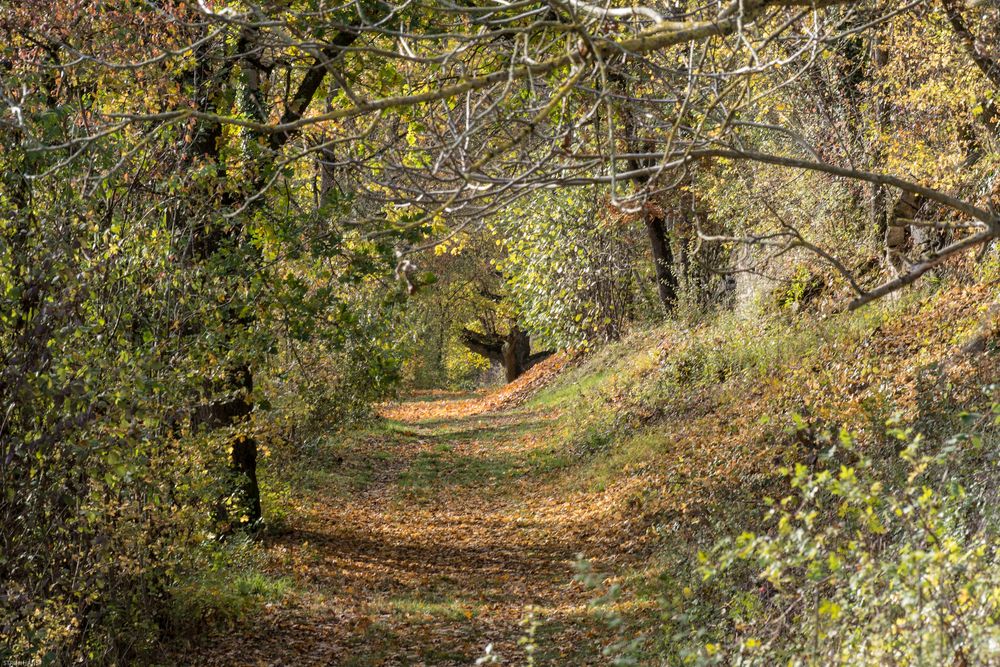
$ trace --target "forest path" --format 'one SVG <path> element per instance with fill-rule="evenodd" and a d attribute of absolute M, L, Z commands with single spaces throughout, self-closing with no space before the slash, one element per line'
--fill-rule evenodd
<path fill-rule="evenodd" d="M 490 643 L 504 664 L 524 664 L 523 621 L 531 607 L 542 623 L 538 630 L 538 664 L 570 665 L 607 664 L 599 654 L 607 628 L 587 605 L 596 594 L 573 579 L 576 554 L 582 553 L 602 564 L 614 545 L 592 496 L 559 488 L 553 481 L 566 462 L 553 445 L 558 419 L 553 410 L 507 409 L 491 413 L 488 397 L 463 398 L 452 395 L 427 395 L 385 409 L 381 426 L 341 440 L 306 485 L 301 515 L 285 534 L 269 540 L 268 551 L 274 574 L 295 579 L 292 593 L 269 605 L 261 617 L 217 644 L 209 664 L 240 665 L 472 665 Z"/>

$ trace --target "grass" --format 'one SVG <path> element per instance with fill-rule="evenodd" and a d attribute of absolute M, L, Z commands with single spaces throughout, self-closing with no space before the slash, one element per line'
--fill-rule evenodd
<path fill-rule="evenodd" d="M 312 494 L 321 493 L 327 496 L 341 498 L 365 491 L 375 480 L 375 473 L 396 456 L 393 450 L 400 443 L 418 443 L 423 435 L 408 425 L 397 421 L 380 419 L 355 425 L 352 429 L 326 434 L 312 441 L 281 470 L 270 471 L 267 466 L 268 460 L 262 468 L 261 481 L 264 495 L 273 497 L 264 507 L 273 508 L 288 506 L 294 488 Z M 284 524 L 285 516 L 265 517 L 266 522 Z"/>
<path fill-rule="evenodd" d="M 541 410 L 565 407 L 576 403 L 583 394 L 591 394 L 600 390 L 608 380 L 611 375 L 610 369 L 605 369 L 585 374 L 573 380 L 562 380 L 549 389 L 544 390 L 534 397 L 527 403 L 527 407 Z"/>
<path fill-rule="evenodd" d="M 842 425 L 859 434 L 866 451 L 894 466 L 894 450 L 884 444 L 884 421 L 897 410 L 922 430 L 954 428 L 941 413 L 961 410 L 988 373 L 946 378 L 940 365 L 962 361 L 954 352 L 978 329 L 984 308 L 966 308 L 969 297 L 956 287 L 936 293 L 915 290 L 896 300 L 877 303 L 859 312 L 822 317 L 778 315 L 750 322 L 727 313 L 691 326 L 673 322 L 656 330 L 654 345 L 647 336 L 617 344 L 611 353 L 586 360 L 535 399 L 532 405 L 562 407 L 571 430 L 566 441 L 578 458 L 562 485 L 600 494 L 628 476 L 648 474 L 655 486 L 627 501 L 637 514 L 646 514 L 662 550 L 623 575 L 624 586 L 646 601 L 679 594 L 696 550 L 721 537 L 761 528 L 762 497 L 780 492 L 786 483 L 776 467 L 801 462 L 803 454 L 793 435 L 791 414 L 802 411 L 807 421 L 835 430 Z M 730 603 L 748 613 L 745 600 L 736 595 Z M 983 368 L 995 368 L 995 361 L 982 360 Z"/>
<path fill-rule="evenodd" d="M 239 575 L 235 580 L 233 586 L 238 595 L 245 598 L 255 598 L 262 601 L 274 601 L 282 598 L 291 586 L 291 582 L 285 578 L 274 578 L 259 572 L 250 572 Z"/>
<path fill-rule="evenodd" d="M 792 413 L 805 411 L 807 420 L 835 429 L 842 424 L 860 433 L 873 454 L 890 456 L 882 434 L 885 420 L 906 401 L 886 389 L 899 381 L 899 375 L 934 363 L 944 344 L 961 343 L 981 320 L 981 313 L 949 307 L 950 293 L 916 289 L 894 300 L 876 303 L 859 311 L 826 316 L 777 314 L 752 320 L 727 312 L 694 323 L 674 322 L 639 332 L 575 364 L 527 403 L 530 410 L 558 410 L 562 434 L 549 450 L 563 476 L 555 485 L 559 488 L 602 494 L 623 480 L 636 475 L 649 476 L 657 487 L 627 500 L 637 513 L 648 514 L 653 530 L 663 534 L 664 549 L 678 549 L 692 556 L 690 543 L 673 545 L 678 531 L 697 542 L 756 523 L 763 510 L 762 497 L 779 491 L 784 482 L 776 468 L 797 463 L 805 456 L 792 437 Z M 932 351 L 917 360 L 901 342 L 914 337 Z"/>
<path fill-rule="evenodd" d="M 421 439 L 432 439 L 440 443 L 456 443 L 472 440 L 500 444 L 534 432 L 546 430 L 549 425 L 539 419 L 531 419 L 529 415 L 522 419 L 513 420 L 478 416 L 470 418 L 421 423 L 417 432 Z"/>
<path fill-rule="evenodd" d="M 266 603 L 280 600 L 292 590 L 293 584 L 289 578 L 272 576 L 259 569 L 261 565 L 248 548 L 241 546 L 229 546 L 222 549 L 228 556 L 220 553 L 219 559 L 233 558 L 232 564 L 223 564 L 202 570 L 197 576 L 181 582 L 171 591 L 172 602 L 167 621 L 174 634 L 183 637 L 206 626 L 229 628 L 255 613 Z"/>
<path fill-rule="evenodd" d="M 406 469 L 399 475 L 398 486 L 404 497 L 413 498 L 427 497 L 448 491 L 449 487 L 467 487 L 471 486 L 500 487 L 504 482 L 532 475 L 540 475 L 569 466 L 571 460 L 555 448 L 534 450 L 522 456 L 499 454 L 492 456 L 458 454 L 447 444 L 439 444 L 431 451 L 420 452 Z"/>
<path fill-rule="evenodd" d="M 448 486 L 491 485 L 502 479 L 514 477 L 520 474 L 513 458 L 501 456 L 491 457 L 451 455 L 436 451 L 419 453 L 409 468 L 400 475 L 399 486 L 407 494 L 422 495 L 430 492 L 443 490 Z"/>
<path fill-rule="evenodd" d="M 607 446 L 602 455 L 593 457 L 589 464 L 581 471 L 580 483 L 585 489 L 599 492 L 604 490 L 622 475 L 623 471 L 630 471 L 647 465 L 664 454 L 667 448 L 663 435 L 654 428 L 637 435 L 616 439 L 610 433 L 602 438 L 615 446 Z"/>
<path fill-rule="evenodd" d="M 481 612 L 480 604 L 466 600 L 443 598 L 431 598 L 412 596 L 397 596 L 386 599 L 375 601 L 374 605 L 379 612 L 395 613 L 422 618 L 429 621 L 437 619 L 441 620 L 462 621 L 469 620 L 478 616 Z"/>

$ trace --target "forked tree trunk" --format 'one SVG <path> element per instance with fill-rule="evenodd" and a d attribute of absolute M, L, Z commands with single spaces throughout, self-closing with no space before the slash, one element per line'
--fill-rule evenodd
<path fill-rule="evenodd" d="M 530 335 L 522 330 L 515 324 L 505 337 L 498 334 L 483 334 L 464 328 L 461 333 L 461 342 L 470 350 L 496 363 L 500 363 L 504 367 L 506 382 L 511 382 L 516 379 L 526 371 L 539 362 L 551 355 L 553 351 L 546 351 L 530 354 Z"/>

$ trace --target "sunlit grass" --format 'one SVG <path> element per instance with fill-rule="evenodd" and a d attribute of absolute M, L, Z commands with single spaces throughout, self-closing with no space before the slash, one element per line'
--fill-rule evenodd
<path fill-rule="evenodd" d="M 454 598 L 437 599 L 414 596 L 395 596 L 378 600 L 373 603 L 376 609 L 380 612 L 398 613 L 408 616 L 414 616 L 430 620 L 442 620 L 457 621 L 470 620 L 481 614 L 481 607 L 477 602 Z"/>

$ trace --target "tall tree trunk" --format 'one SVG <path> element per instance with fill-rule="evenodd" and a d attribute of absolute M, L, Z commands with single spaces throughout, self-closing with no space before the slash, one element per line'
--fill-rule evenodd
<path fill-rule="evenodd" d="M 885 267 L 891 274 L 898 275 L 907 268 L 908 262 L 907 253 L 912 235 L 909 221 L 914 219 L 922 203 L 921 199 L 912 193 L 904 192 L 893 203 L 889 187 L 879 184 L 873 186 L 870 213 L 871 220 L 881 235 L 883 246 L 883 262 Z M 871 49 L 872 55 L 870 79 L 877 79 L 880 71 L 889 63 L 889 53 L 887 47 L 875 37 Z M 877 97 L 873 104 L 875 125 L 882 133 L 887 134 L 891 132 L 889 103 L 881 97 Z M 884 156 L 881 148 L 875 148 L 868 157 L 870 163 L 874 165 L 880 163 Z"/>
<path fill-rule="evenodd" d="M 671 245 L 670 224 L 663 212 L 652 212 L 648 210 L 644 213 L 643 220 L 649 239 L 658 294 L 661 302 L 667 314 L 671 313 L 676 305 L 678 285 L 678 279 L 675 273 L 674 255 Z M 626 104 L 620 110 L 622 117 L 627 151 L 634 154 L 645 153 L 654 154 L 655 145 L 652 139 L 639 137 L 639 126 L 633 109 Z M 653 164 L 651 159 L 633 157 L 628 159 L 630 168 L 637 171 Z M 628 81 L 621 71 L 612 71 L 609 75 L 609 79 L 619 84 L 625 93 Z M 636 184 L 641 187 L 647 185 L 650 177 L 642 176 L 635 179 Z"/>
<path fill-rule="evenodd" d="M 253 438 L 241 433 L 228 441 L 229 497 L 220 502 L 217 511 L 217 518 L 232 527 L 236 524 L 254 525 L 262 515 L 257 473 L 257 443 Z M 196 406 L 191 416 L 192 426 L 211 429 L 232 428 L 246 421 L 253 411 L 252 394 L 253 378 L 250 364 L 238 362 L 228 367 L 219 386 L 209 386 L 209 392 L 223 394 L 227 397 Z M 246 87 L 241 103 L 258 117 L 261 113 L 259 94 L 259 72 L 238 56 L 225 55 L 219 68 L 214 71 L 210 65 L 213 44 L 207 42 L 195 54 L 197 63 L 191 83 L 196 89 L 196 100 L 201 111 L 216 112 L 215 100 L 219 97 L 219 87 L 224 86 L 239 62 Z M 220 167 L 221 177 L 225 182 L 225 165 L 219 154 L 219 140 L 222 135 L 221 123 L 208 121 L 198 124 L 185 158 L 186 163 L 201 160 L 214 162 Z M 191 236 L 193 254 L 197 261 L 206 262 L 222 249 L 228 238 L 241 235 L 243 230 L 227 231 L 216 223 L 196 227 Z M 230 207 L 235 201 L 235 194 L 228 190 L 216 195 L 218 208 Z M 250 53 L 249 32 L 244 31 L 237 49 L 238 53 Z M 236 313 L 226 313 L 226 321 L 232 324 L 233 333 L 244 324 Z M 236 509 L 236 521 L 230 515 L 230 509 Z"/>
<path fill-rule="evenodd" d="M 216 86 L 225 84 L 237 63 L 243 82 L 240 110 L 259 122 L 266 121 L 267 111 L 261 88 L 266 72 L 260 60 L 261 52 L 256 28 L 247 27 L 241 33 L 235 54 L 224 59 L 218 71 L 211 70 L 208 50 L 213 46 L 207 43 L 196 54 L 197 64 L 193 84 L 198 91 L 197 102 L 201 111 L 215 112 Z M 253 438 L 241 433 L 230 441 L 229 469 L 233 477 L 232 492 L 240 512 L 237 523 L 252 525 L 260 520 L 262 512 L 257 473 L 257 443 Z M 237 362 L 229 373 L 223 391 L 234 398 L 214 402 L 196 409 L 192 422 L 214 428 L 230 428 L 248 420 L 254 408 L 252 400 L 253 376 L 249 363 Z M 358 33 L 345 28 L 328 45 L 314 54 L 314 60 L 286 105 L 281 117 L 281 123 L 289 123 L 302 117 L 332 67 L 358 37 Z M 222 127 L 217 121 L 199 122 L 187 159 L 199 158 L 215 162 L 224 174 L 224 161 L 220 159 L 219 149 Z M 220 250 L 228 237 L 243 235 L 242 224 L 235 230 L 226 230 L 220 225 L 211 225 L 195 233 L 196 257 L 205 261 Z M 293 131 L 270 134 L 265 143 L 272 157 L 297 133 Z M 251 192 L 258 193 L 266 183 L 265 169 L 260 169 L 251 186 Z M 246 148 L 252 154 L 259 150 L 260 135 L 250 131 Z M 220 208 L 234 205 L 236 194 L 228 190 L 220 194 Z M 323 195 L 333 186 L 330 174 L 324 173 Z M 229 317 L 234 327 L 246 326 L 239 315 L 234 313 Z M 264 199 L 258 198 L 252 209 L 261 204 Z"/>
<path fill-rule="evenodd" d="M 231 443 L 230 470 L 234 478 L 233 482 L 237 505 L 245 513 L 238 518 L 237 523 L 255 525 L 262 517 L 261 499 L 257 475 L 257 443 L 255 439 L 244 434 L 235 435 Z M 249 418 L 254 406 L 249 398 L 252 394 L 253 382 L 249 367 L 244 367 L 238 375 L 239 379 L 235 381 L 241 385 L 242 393 L 233 401 L 231 421 L 234 425 Z"/>
<path fill-rule="evenodd" d="M 961 12 L 957 0 L 942 0 L 948 19 L 954 33 L 958 38 L 959 42 L 987 80 L 993 85 L 996 90 L 1000 90 L 1000 61 L 994 59 L 987 53 L 981 50 L 978 45 L 980 43 L 970 29 L 968 24 Z"/>
<path fill-rule="evenodd" d="M 870 215 L 871 222 L 882 238 L 883 263 L 885 267 L 895 273 L 898 267 L 893 257 L 894 250 L 905 244 L 905 230 L 900 230 L 892 225 L 889 191 L 886 185 L 874 184 L 871 192 Z M 873 105 L 875 126 L 882 132 L 888 132 L 889 110 L 888 104 L 882 96 L 876 96 Z M 888 62 L 888 50 L 875 36 L 872 45 L 872 78 L 877 77 L 878 73 Z M 882 151 L 876 142 L 871 143 L 875 148 L 870 152 L 869 159 L 872 166 L 882 161 Z"/>

